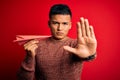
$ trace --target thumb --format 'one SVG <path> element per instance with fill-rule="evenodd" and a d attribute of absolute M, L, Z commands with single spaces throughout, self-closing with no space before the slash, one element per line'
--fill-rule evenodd
<path fill-rule="evenodd" d="M 67 51 L 71 52 L 72 53 L 76 53 L 76 49 L 68 46 L 63 46 L 63 48 Z"/>

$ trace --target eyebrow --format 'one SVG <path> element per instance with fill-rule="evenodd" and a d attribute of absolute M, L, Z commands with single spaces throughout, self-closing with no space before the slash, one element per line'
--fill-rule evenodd
<path fill-rule="evenodd" d="M 62 23 L 70 23 L 68 22 L 60 22 L 56 21 L 52 21 L 50 22 Z"/>

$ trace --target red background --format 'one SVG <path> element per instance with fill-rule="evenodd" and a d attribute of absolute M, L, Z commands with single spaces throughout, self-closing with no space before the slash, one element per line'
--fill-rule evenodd
<path fill-rule="evenodd" d="M 32 0 L 34 1 L 26 0 L 0 0 L 0 80 L 17 80 L 16 77 L 16 73 L 24 57 L 25 53 L 25 52 L 22 46 L 20 46 L 16 43 L 12 42 L 17 34 L 28 35 L 32 35 L 30 34 L 37 35 L 46 35 L 50 34 L 47 22 L 48 20 L 48 13 L 51 6 L 56 3 L 64 3 L 69 5 L 73 13 L 73 17 L 72 22 L 73 20 L 73 26 L 71 30 L 70 31 L 69 36 L 73 38 L 76 38 L 76 21 L 78 21 L 80 17 L 84 17 L 89 19 L 90 22 L 94 27 L 95 32 L 98 43 L 97 52 L 98 54 L 97 59 L 92 62 L 85 62 L 82 74 L 82 80 L 120 80 L 120 65 L 119 61 L 120 57 L 119 58 L 120 54 L 119 45 L 120 47 L 119 39 L 120 19 L 120 4 L 119 0 L 107 0 L 109 1 L 101 0 L 42 0 Z"/>

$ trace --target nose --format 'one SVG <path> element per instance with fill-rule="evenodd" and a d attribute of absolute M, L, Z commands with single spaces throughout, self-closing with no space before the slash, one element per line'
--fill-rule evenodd
<path fill-rule="evenodd" d="M 61 31 L 63 28 L 62 24 L 59 24 L 58 27 L 58 31 Z"/>

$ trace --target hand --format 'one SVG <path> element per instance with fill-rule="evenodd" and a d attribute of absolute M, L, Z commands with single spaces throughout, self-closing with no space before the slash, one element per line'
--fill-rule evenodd
<path fill-rule="evenodd" d="M 37 43 L 40 41 L 36 40 L 32 40 L 30 41 L 25 44 L 24 45 L 24 49 L 29 52 L 30 50 L 30 54 L 29 55 L 33 57 L 36 55 L 35 50 L 37 47 L 38 49 Z"/>
<path fill-rule="evenodd" d="M 70 52 L 71 52 L 76 55 L 82 58 L 87 58 L 87 57 L 92 55 L 95 54 L 97 45 L 97 41 L 95 37 L 94 30 L 93 32 L 93 27 L 90 25 L 89 24 L 88 20 L 83 18 L 81 18 L 79 22 L 77 24 L 77 44 L 76 48 L 73 48 L 68 46 L 64 46 L 64 49 Z"/>

